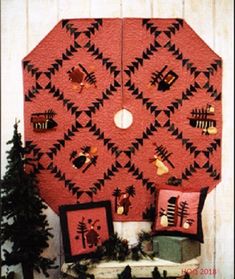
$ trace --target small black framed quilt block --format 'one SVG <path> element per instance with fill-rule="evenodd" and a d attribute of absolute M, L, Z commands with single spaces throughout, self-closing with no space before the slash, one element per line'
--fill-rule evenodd
<path fill-rule="evenodd" d="M 100 202 L 87 203 L 81 204 L 63 205 L 59 208 L 64 250 L 65 262 L 70 262 L 84 258 L 92 254 L 102 242 L 108 239 L 111 234 L 113 234 L 113 226 L 111 210 L 111 201 L 102 201 Z"/>

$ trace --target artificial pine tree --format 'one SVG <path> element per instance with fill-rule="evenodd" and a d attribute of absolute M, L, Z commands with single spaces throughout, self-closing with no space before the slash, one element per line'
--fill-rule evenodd
<path fill-rule="evenodd" d="M 39 195 L 36 176 L 36 168 L 26 172 L 29 161 L 25 156 L 25 150 L 22 144 L 21 135 L 18 131 L 18 123 L 16 122 L 14 126 L 14 132 L 12 140 L 8 141 L 7 144 L 11 144 L 12 148 L 7 153 L 7 158 L 8 164 L 6 168 L 6 172 L 1 183 L 1 199 L 2 207 L 1 230 L 1 245 L 8 241 L 12 243 L 12 251 L 4 250 L 4 259 L 2 263 L 8 266 L 21 264 L 24 279 L 33 279 L 33 270 L 41 271 L 48 277 L 47 269 L 55 268 L 54 263 L 55 259 L 52 260 L 41 255 L 44 249 L 48 247 L 48 241 L 52 236 L 46 216 L 42 211 L 48 207 L 43 202 Z"/>
<path fill-rule="evenodd" d="M 153 271 L 152 272 L 152 279 L 162 279 L 161 275 L 158 269 L 158 267 L 155 267 Z"/>
<path fill-rule="evenodd" d="M 119 274 L 118 275 L 118 279 L 133 279 L 132 275 L 131 268 L 128 264 L 123 271 Z"/>

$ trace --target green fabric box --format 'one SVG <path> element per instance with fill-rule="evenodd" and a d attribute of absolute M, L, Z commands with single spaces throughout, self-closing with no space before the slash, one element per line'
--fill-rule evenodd
<path fill-rule="evenodd" d="M 200 256 L 200 242 L 184 237 L 159 236 L 155 236 L 154 238 L 153 236 L 153 250 L 158 258 L 159 258 L 175 262 L 180 263 L 187 261 L 196 257 Z"/>

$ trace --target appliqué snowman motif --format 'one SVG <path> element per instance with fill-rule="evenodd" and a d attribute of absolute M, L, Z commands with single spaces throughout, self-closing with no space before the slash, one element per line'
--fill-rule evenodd
<path fill-rule="evenodd" d="M 160 211 L 160 225 L 163 227 L 168 227 L 168 219 L 166 210 L 160 209 L 163 211 Z"/>

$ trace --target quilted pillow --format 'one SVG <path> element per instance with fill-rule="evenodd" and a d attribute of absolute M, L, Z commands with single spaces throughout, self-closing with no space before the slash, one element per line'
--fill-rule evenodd
<path fill-rule="evenodd" d="M 203 233 L 202 226 L 201 213 L 203 209 L 205 199 L 208 191 L 208 187 L 206 187 L 197 192 L 190 192 L 175 190 L 167 190 L 165 189 L 157 190 L 156 203 L 156 213 L 154 225 L 153 224 L 154 235 L 164 235 L 179 236 L 183 236 L 203 242 Z"/>

